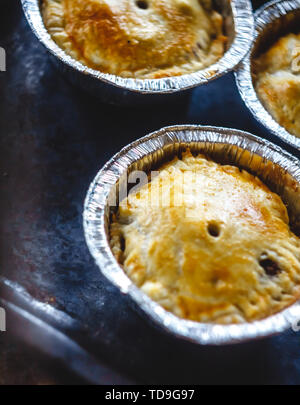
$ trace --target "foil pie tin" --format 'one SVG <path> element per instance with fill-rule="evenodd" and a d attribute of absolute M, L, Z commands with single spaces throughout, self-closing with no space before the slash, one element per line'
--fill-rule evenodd
<path fill-rule="evenodd" d="M 117 210 L 118 203 L 111 205 L 111 195 L 118 195 L 118 191 L 127 181 L 127 175 L 134 170 L 143 170 L 148 171 L 171 159 L 187 146 L 194 152 L 200 152 L 212 157 L 216 161 L 237 166 L 245 169 L 257 176 L 274 191 L 280 195 L 288 208 L 291 224 L 297 228 L 300 220 L 300 164 L 297 159 L 274 144 L 243 131 L 222 128 L 185 125 L 167 127 L 140 139 L 127 146 L 112 158 L 99 172 L 90 186 L 84 205 L 83 221 L 86 240 L 91 253 L 104 276 L 124 294 L 128 296 L 131 303 L 150 320 L 173 335 L 204 345 L 217 345 L 230 344 L 268 336 L 281 332 L 298 324 L 300 317 L 300 300 L 279 313 L 262 320 L 250 323 L 223 325 L 208 323 L 202 323 L 181 319 L 164 309 L 160 305 L 153 301 L 136 286 L 132 283 L 116 260 L 111 251 L 108 233 L 111 214 Z"/>
<path fill-rule="evenodd" d="M 103 73 L 85 66 L 65 53 L 51 38 L 44 25 L 41 13 L 41 6 L 42 0 L 21 0 L 24 12 L 33 32 L 50 53 L 54 62 L 73 84 L 85 89 L 105 102 L 120 104 L 124 103 L 128 104 L 161 100 L 166 100 L 162 95 L 174 95 L 182 90 L 186 90 L 204 84 L 225 74 L 235 68 L 250 48 L 253 39 L 254 23 L 251 2 L 247 0 L 214 0 L 217 8 L 224 18 L 224 30 L 229 39 L 229 46 L 223 57 L 214 64 L 203 70 L 190 74 L 180 76 L 149 80 L 126 78 Z"/>
<path fill-rule="evenodd" d="M 275 120 L 264 107 L 257 95 L 253 83 L 253 78 L 252 73 L 253 69 L 253 59 L 261 53 L 265 51 L 281 37 L 291 32 L 299 31 L 300 23 L 300 0 L 285 0 L 283 1 L 271 1 L 259 9 L 255 13 L 255 27 L 254 40 L 250 51 L 240 64 L 236 74 L 236 82 L 241 96 L 249 109 L 258 121 L 275 135 L 294 147 L 300 150 L 300 139 L 290 133 Z"/>

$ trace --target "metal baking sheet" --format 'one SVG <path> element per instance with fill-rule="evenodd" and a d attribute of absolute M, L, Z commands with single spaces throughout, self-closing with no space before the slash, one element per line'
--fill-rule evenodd
<path fill-rule="evenodd" d="M 1 229 L 0 262 L 1 274 L 8 282 L 1 279 L 1 295 L 3 299 L 35 317 L 63 334 L 83 349 L 100 365 L 113 370 L 134 382 L 175 384 L 234 383 L 277 383 L 300 384 L 299 334 L 290 330 L 278 336 L 234 346 L 218 347 L 202 347 L 172 337 L 149 324 L 131 309 L 127 299 L 101 275 L 86 247 L 82 225 L 83 204 L 88 187 L 98 170 L 121 148 L 138 138 L 167 125 L 184 124 L 202 124 L 238 128 L 284 145 L 254 120 L 240 99 L 232 73 L 193 91 L 190 97 L 182 97 L 176 104 L 155 105 L 142 109 L 107 106 L 65 81 L 49 61 L 47 53 L 30 30 L 17 0 L 10 0 L 0 17 L 0 46 L 7 50 L 7 72 L 0 72 L 1 97 L 0 102 L 0 219 Z M 11 331 L 21 328 L 19 323 L 7 324 Z M 8 313 L 8 319 L 21 319 Z M 299 158 L 299 151 L 289 150 Z M 67 353 L 69 340 L 64 339 Z M 114 382 L 114 375 L 110 374 L 110 381 Z M 25 340 L 25 333 L 18 336 Z M 99 374 L 99 383 L 104 382 Z"/>

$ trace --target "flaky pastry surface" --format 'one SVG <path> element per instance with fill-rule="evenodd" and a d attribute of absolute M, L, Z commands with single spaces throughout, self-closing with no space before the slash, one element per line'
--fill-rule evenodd
<path fill-rule="evenodd" d="M 258 58 L 255 62 L 255 87 L 258 95 L 265 107 L 279 124 L 292 134 L 300 137 L 300 34 L 290 34 L 281 38 L 265 53 Z"/>
<path fill-rule="evenodd" d="M 281 310 L 298 299 L 300 291 L 300 242 L 298 237 L 291 232 L 286 208 L 279 196 L 271 191 L 257 178 L 232 166 L 222 166 L 200 155 L 195 157 L 186 151 L 181 159 L 176 158 L 162 167 L 152 181 L 132 193 L 120 203 L 118 211 L 112 218 L 110 232 L 112 252 L 132 281 L 154 300 L 179 317 L 202 322 L 211 322 L 224 324 L 246 322 L 264 318 Z"/>
<path fill-rule="evenodd" d="M 46 27 L 57 44 L 70 55 L 84 64 L 100 71 L 124 77 L 145 78 L 159 78 L 180 75 L 197 71 L 209 66 L 214 63 L 223 56 L 226 39 L 223 33 L 223 19 L 219 13 L 213 10 L 210 0 L 147 0 L 143 1 L 129 0 L 43 0 L 43 16 Z"/>

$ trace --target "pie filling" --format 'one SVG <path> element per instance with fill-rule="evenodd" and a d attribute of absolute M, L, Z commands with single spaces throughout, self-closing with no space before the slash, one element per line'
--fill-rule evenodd
<path fill-rule="evenodd" d="M 223 56 L 226 44 L 226 38 L 223 34 L 223 17 L 212 8 L 211 0 L 69 0 L 43 0 L 43 16 L 46 27 L 54 40 L 64 51 L 87 66 L 98 70 L 102 72 L 130 78 L 152 79 L 187 74 L 201 70 L 213 64 Z"/>
<path fill-rule="evenodd" d="M 195 321 L 225 324 L 249 322 L 267 317 L 290 305 L 300 297 L 300 239 L 290 230 L 287 209 L 279 196 L 271 191 L 256 177 L 233 166 L 218 164 L 202 155 L 194 156 L 187 150 L 181 159 L 177 158 L 161 167 L 155 177 L 122 200 L 117 211 L 111 219 L 110 232 L 111 247 L 116 258 L 129 277 L 141 290 L 167 310 L 182 318 Z"/>

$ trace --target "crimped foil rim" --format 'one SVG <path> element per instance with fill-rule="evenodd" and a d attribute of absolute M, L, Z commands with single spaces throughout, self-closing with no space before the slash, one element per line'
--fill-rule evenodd
<path fill-rule="evenodd" d="M 274 315 L 259 321 L 234 325 L 221 325 L 202 323 L 181 319 L 164 309 L 145 294 L 130 280 L 113 256 L 105 230 L 105 212 L 110 191 L 131 164 L 156 151 L 167 145 L 182 142 L 186 143 L 199 142 L 207 144 L 223 144 L 234 145 L 258 155 L 278 165 L 300 183 L 300 164 L 298 160 L 287 152 L 267 141 L 246 132 L 233 129 L 191 125 L 178 125 L 164 128 L 140 139 L 125 147 L 111 159 L 98 173 L 90 186 L 84 203 L 83 222 L 86 241 L 91 253 L 104 276 L 120 289 L 122 293 L 129 295 L 137 305 L 151 319 L 169 332 L 179 337 L 204 345 L 219 345 L 236 343 L 272 335 L 283 331 L 289 328 L 300 319 L 300 301 Z"/>
<path fill-rule="evenodd" d="M 21 0 L 24 12 L 29 23 L 33 31 L 38 38 L 49 51 L 61 61 L 76 70 L 82 73 L 104 82 L 120 88 L 144 94 L 156 94 L 171 93 L 186 89 L 192 88 L 208 82 L 221 76 L 234 69 L 245 55 L 250 48 L 253 39 L 254 23 L 251 2 L 248 0 L 231 0 L 231 5 L 235 28 L 235 38 L 229 49 L 219 61 L 205 69 L 197 72 L 180 76 L 158 79 L 129 79 L 118 76 L 103 73 L 85 66 L 65 53 L 52 39 L 44 25 L 40 11 L 39 4 L 40 0 Z"/>
<path fill-rule="evenodd" d="M 259 99 L 253 85 L 251 74 L 251 51 L 256 40 L 263 31 L 266 25 L 274 21 L 287 13 L 300 9 L 300 0 L 276 0 L 268 3 L 257 10 L 254 15 L 255 19 L 255 26 L 254 39 L 252 47 L 245 58 L 241 62 L 237 71 L 235 72 L 236 82 L 241 96 L 247 106 L 256 119 L 264 126 L 268 128 L 272 133 L 294 147 L 300 150 L 300 138 L 294 135 L 289 132 L 277 122 L 265 108 Z"/>

